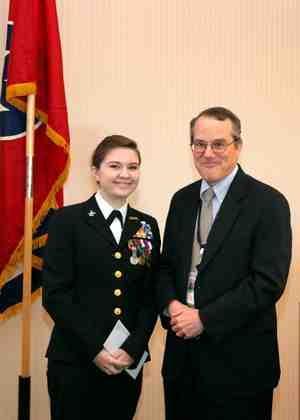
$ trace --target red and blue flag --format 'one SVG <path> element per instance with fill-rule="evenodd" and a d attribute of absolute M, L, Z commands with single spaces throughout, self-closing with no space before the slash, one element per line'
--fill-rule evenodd
<path fill-rule="evenodd" d="M 67 176 L 69 164 L 69 133 L 63 74 L 61 47 L 55 0 L 10 0 L 9 16 L 0 105 L 0 212 L 1 216 L 0 231 L 0 319 L 4 319 L 17 310 L 22 299 L 22 265 L 23 257 L 26 168 L 25 146 L 26 140 L 26 113 L 27 95 L 36 94 L 34 163 L 33 168 L 33 262 L 32 291 L 37 295 L 41 284 L 42 252 L 47 239 L 47 225 L 53 208 L 62 206 L 63 202 L 62 188 Z"/>

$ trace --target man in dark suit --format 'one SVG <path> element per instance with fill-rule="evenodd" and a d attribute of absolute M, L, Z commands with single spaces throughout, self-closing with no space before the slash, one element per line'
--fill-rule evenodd
<path fill-rule="evenodd" d="M 48 362 L 48 387 L 51 403 L 51 420 L 123 419 L 129 420 L 133 418 L 142 386 L 142 370 L 134 380 L 124 369 L 136 367 L 146 349 L 157 318 L 154 300 L 154 283 L 160 248 L 160 237 L 157 223 L 154 218 L 129 206 L 126 200 L 138 184 L 141 158 L 135 142 L 125 137 L 115 135 L 105 138 L 96 148 L 92 160 L 93 173 L 99 187 L 97 193 L 87 201 L 58 210 L 51 223 L 44 264 L 43 304 L 55 323 L 47 352 Z M 131 333 L 120 348 L 109 352 L 103 345 L 119 319 Z"/>
<path fill-rule="evenodd" d="M 245 174 L 238 163 L 242 145 L 240 119 L 228 109 L 216 107 L 204 111 L 191 121 L 191 145 L 195 166 L 202 179 L 181 189 L 172 198 L 166 224 L 160 274 L 157 284 L 157 294 L 163 326 L 168 330 L 162 371 L 164 380 L 166 415 L 166 420 L 190 420 L 196 418 L 203 420 L 270 420 L 272 415 L 272 396 L 280 375 L 275 306 L 285 287 L 291 258 L 291 235 L 289 206 L 283 195 L 273 188 Z"/>

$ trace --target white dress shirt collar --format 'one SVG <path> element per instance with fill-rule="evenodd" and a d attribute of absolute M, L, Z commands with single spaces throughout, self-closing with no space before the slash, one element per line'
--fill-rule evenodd
<path fill-rule="evenodd" d="M 208 184 L 206 180 L 203 179 L 201 184 L 200 195 L 201 196 L 204 191 L 211 187 L 213 188 L 217 201 L 221 204 L 223 201 L 235 176 L 238 170 L 238 165 L 236 165 L 234 169 L 233 169 L 231 173 L 221 180 L 213 184 Z"/>
<path fill-rule="evenodd" d="M 112 211 L 115 210 L 119 210 L 121 213 L 123 221 L 123 226 L 125 223 L 128 205 L 126 202 L 124 206 L 120 207 L 122 208 L 115 209 L 105 200 L 101 194 L 102 193 L 98 190 L 96 194 L 95 193 L 95 198 L 99 208 L 101 211 L 105 219 L 107 219 Z"/>

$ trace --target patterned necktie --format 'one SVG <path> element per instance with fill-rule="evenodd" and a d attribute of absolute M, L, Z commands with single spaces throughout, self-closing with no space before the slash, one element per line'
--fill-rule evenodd
<path fill-rule="evenodd" d="M 113 221 L 117 218 L 120 221 L 122 229 L 123 227 L 123 220 L 121 212 L 118 210 L 113 210 L 110 214 L 108 218 L 106 220 L 109 226 L 111 225 Z"/>
<path fill-rule="evenodd" d="M 212 188 L 212 186 L 205 191 L 201 194 L 202 205 L 201 210 L 199 228 L 200 228 L 200 232 L 201 245 L 205 245 L 213 222 L 213 208 L 212 201 L 215 194 Z"/>

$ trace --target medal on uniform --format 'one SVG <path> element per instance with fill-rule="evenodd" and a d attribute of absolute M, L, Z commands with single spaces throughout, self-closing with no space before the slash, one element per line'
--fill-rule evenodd
<path fill-rule="evenodd" d="M 133 247 L 132 250 L 132 257 L 131 255 L 130 260 L 131 264 L 136 265 L 138 264 L 139 260 L 139 258 L 137 256 L 137 252 L 136 248 Z"/>
<path fill-rule="evenodd" d="M 131 252 L 131 255 L 129 259 L 132 265 L 139 265 L 143 266 L 145 265 L 149 267 L 151 262 L 151 257 L 152 245 L 151 240 L 153 236 L 150 225 L 143 221 L 141 221 L 141 225 L 137 232 L 134 234 L 133 238 L 128 241 L 128 247 Z"/>
<path fill-rule="evenodd" d="M 131 250 L 132 254 L 130 258 L 130 263 L 133 265 L 137 265 L 139 261 L 139 259 L 137 255 L 137 249 L 134 240 L 129 240 L 128 243 L 128 248 Z"/>
<path fill-rule="evenodd" d="M 145 265 L 146 260 L 145 259 L 145 255 L 141 255 L 139 258 L 139 264 L 141 265 Z"/>

